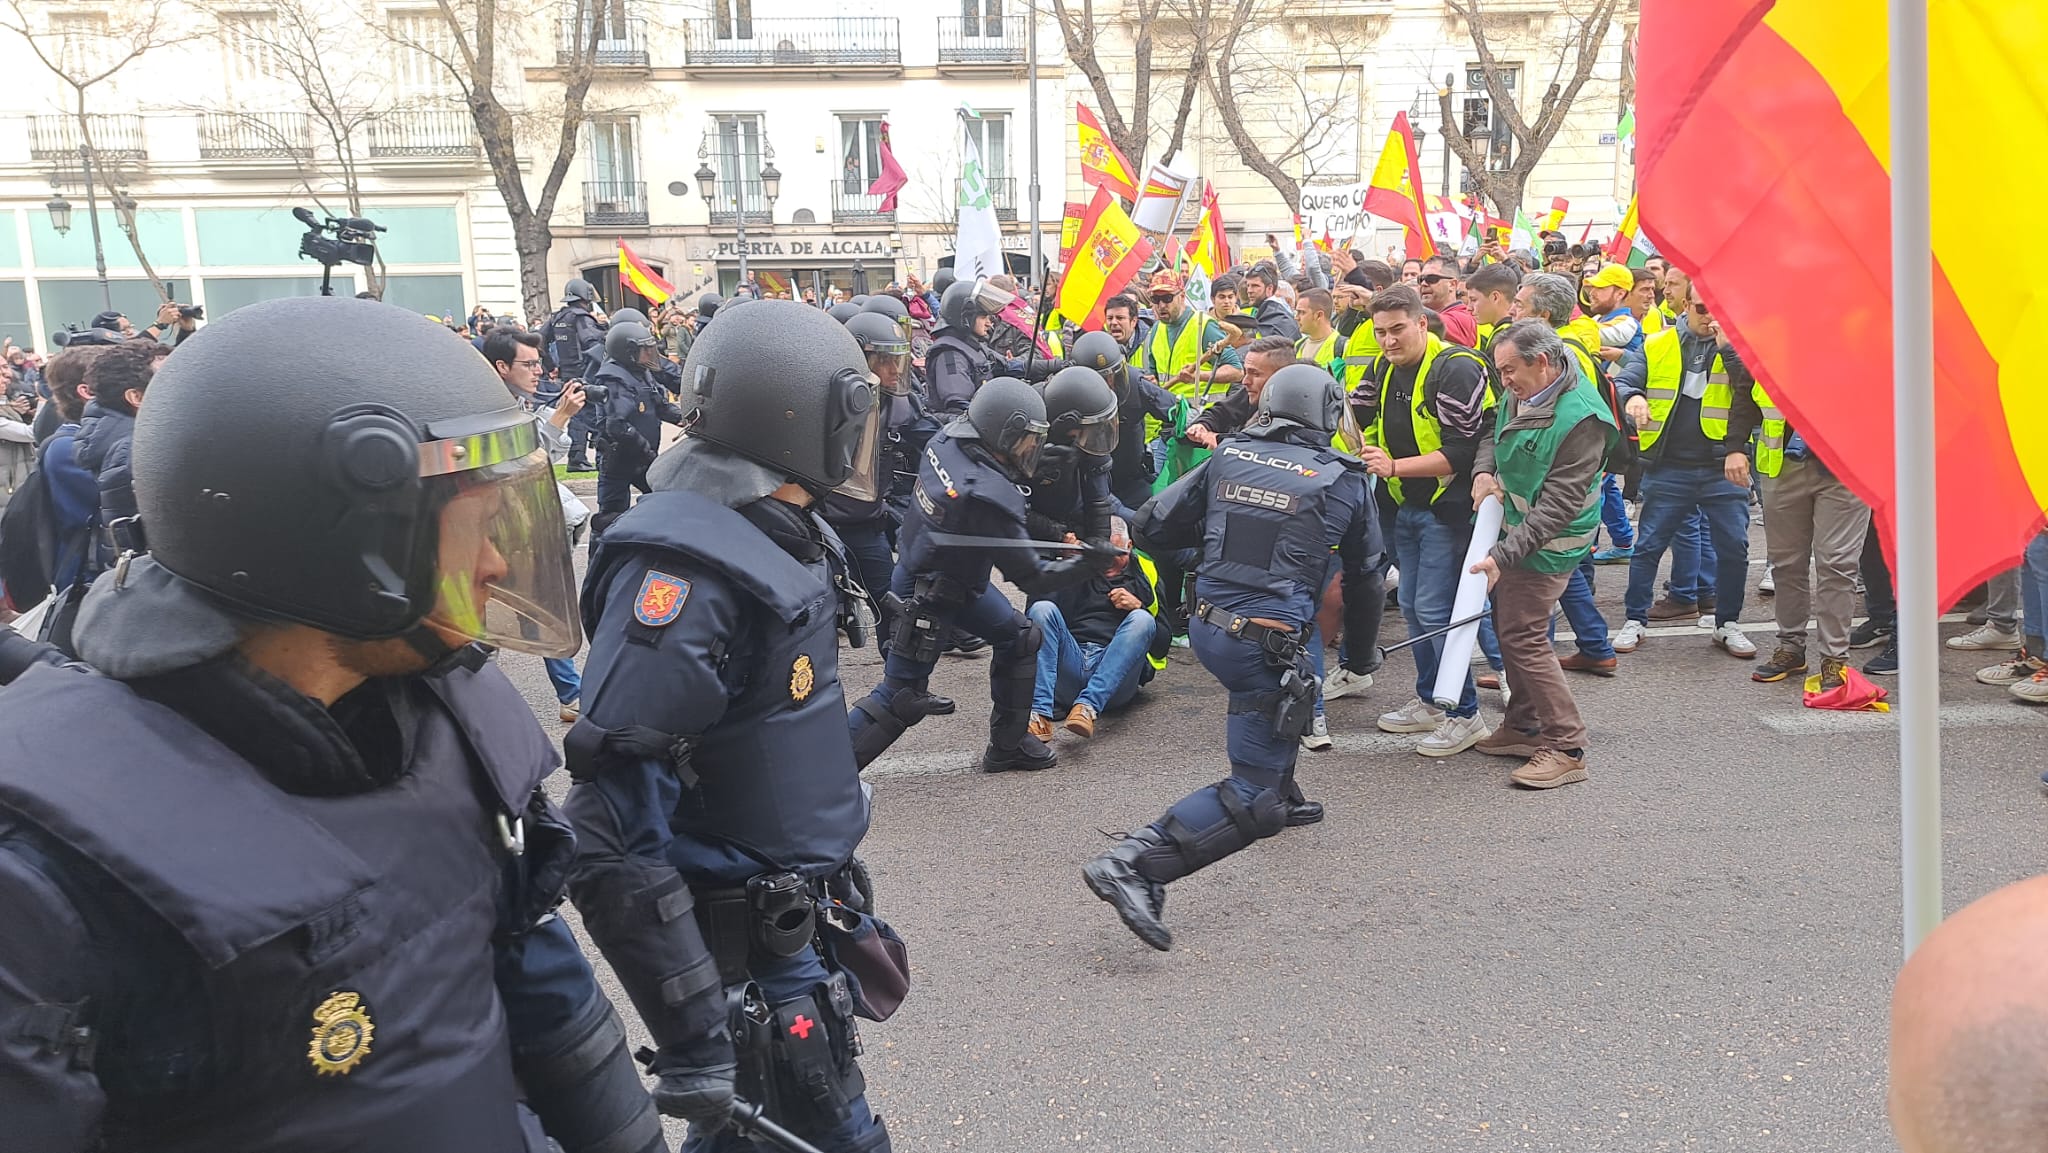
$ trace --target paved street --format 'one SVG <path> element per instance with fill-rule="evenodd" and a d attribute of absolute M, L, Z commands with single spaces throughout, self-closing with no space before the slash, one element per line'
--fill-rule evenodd
<path fill-rule="evenodd" d="M 1707 631 L 1676 626 L 1655 633 L 1612 680 L 1573 679 L 1593 732 L 1589 783 L 1535 795 L 1508 786 L 1509 763 L 1472 754 L 1431 762 L 1372 727 L 1375 714 L 1406 699 L 1413 663 L 1398 653 L 1371 693 L 1329 706 L 1336 751 L 1303 756 L 1301 778 L 1330 819 L 1286 833 L 1173 886 L 1164 914 L 1177 944 L 1163 955 L 1144 947 L 1079 882 L 1079 866 L 1117 831 L 1149 820 L 1174 798 L 1223 774 L 1224 694 L 1183 650 L 1128 714 L 1112 716 L 1088 746 L 1061 735 L 1058 767 L 1041 775 L 980 776 L 987 661 L 947 659 L 934 686 L 962 700 L 962 715 L 925 722 L 871 769 L 878 813 L 862 854 L 875 873 L 881 910 L 910 940 L 918 984 L 896 1020 L 864 1028 L 870 1096 L 901 1150 L 1307 1150 L 1483 1148 L 1547 1150 L 1774 1149 L 1865 1153 L 1892 1147 L 1884 1119 L 1886 999 L 1898 956 L 1896 720 L 1802 710 L 1796 684 L 1752 685 L 1751 668 L 1708 647 Z M 1984 654 L 1943 654 L 1949 908 L 2043 867 L 2040 769 L 2048 764 L 2048 717 L 1970 679 Z M 510 653 L 503 660 L 553 732 L 561 731 L 538 660 Z M 869 652 L 844 666 L 849 695 L 866 691 L 880 672 Z M 1598 592 L 1616 621 L 1625 569 L 1602 568 Z M 1745 622 L 1768 621 L 1769 603 L 1752 597 Z M 1767 657 L 1769 627 L 1749 630 Z"/>

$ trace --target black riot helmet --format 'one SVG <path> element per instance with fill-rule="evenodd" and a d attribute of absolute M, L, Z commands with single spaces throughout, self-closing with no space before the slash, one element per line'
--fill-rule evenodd
<path fill-rule="evenodd" d="M 586 279 L 578 277 L 567 282 L 564 292 L 565 303 L 574 301 L 593 302 L 596 296 L 594 288 Z"/>
<path fill-rule="evenodd" d="M 931 291 L 943 297 L 944 293 L 957 281 L 957 275 L 953 268 L 949 266 L 939 268 L 935 273 L 929 285 Z"/>
<path fill-rule="evenodd" d="M 882 390 L 890 395 L 903 396 L 910 392 L 912 382 L 908 370 L 912 351 L 909 337 L 901 326 L 885 315 L 863 312 L 846 321 L 846 329 L 853 335 L 865 354 L 870 371 L 875 375 Z"/>
<path fill-rule="evenodd" d="M 1025 483 L 1033 475 L 1039 451 L 1049 430 L 1044 397 L 1028 383 L 1013 377 L 997 377 L 983 384 L 971 400 L 966 415 L 950 424 L 946 431 L 956 439 L 977 439 L 994 455 L 1014 482 Z"/>
<path fill-rule="evenodd" d="M 1075 341 L 1069 353 L 1069 359 L 1075 365 L 1085 367 L 1096 371 L 1115 393 L 1120 404 L 1128 401 L 1130 388 L 1126 359 L 1122 347 L 1113 336 L 1103 330 L 1082 333 Z"/>
<path fill-rule="evenodd" d="M 832 320 L 844 324 L 863 313 L 863 309 L 858 305 L 848 302 L 841 302 L 834 305 L 828 310 L 828 314 Z"/>
<path fill-rule="evenodd" d="M 891 295 L 883 294 L 869 297 L 860 307 L 863 312 L 883 315 L 903 325 L 909 325 L 912 321 L 907 307 L 901 299 Z"/>
<path fill-rule="evenodd" d="M 1341 387 L 1326 369 L 1314 364 L 1297 363 L 1284 366 L 1265 381 L 1258 403 L 1256 423 L 1279 424 L 1287 423 L 1322 433 L 1339 433 L 1348 414 Z"/>
<path fill-rule="evenodd" d="M 645 314 L 640 309 L 629 307 L 623 307 L 609 313 L 609 322 L 614 326 L 624 322 L 630 322 L 639 324 L 652 330 L 652 325 Z"/>
<path fill-rule="evenodd" d="M 857 306 L 864 306 L 871 297 L 867 294 L 862 293 L 853 295 L 849 299 L 849 303 Z"/>
<path fill-rule="evenodd" d="M 939 313 L 942 327 L 955 327 L 972 330 L 975 321 L 984 315 L 993 316 L 999 313 L 1015 299 L 1014 294 L 995 286 L 986 278 L 979 278 L 974 281 L 957 281 L 942 294 Z"/>
<path fill-rule="evenodd" d="M 1108 456 L 1116 446 L 1118 435 L 1118 398 L 1107 382 L 1091 368 L 1074 364 L 1054 374 L 1044 385 L 1043 394 L 1051 438 L 1057 443 L 1069 443 L 1090 456 Z"/>
<path fill-rule="evenodd" d="M 697 303 L 697 311 L 700 318 L 707 320 L 712 318 L 718 311 L 723 301 L 716 293 L 706 292 L 699 297 Z"/>
<path fill-rule="evenodd" d="M 686 438 L 710 442 L 790 478 L 819 495 L 835 491 L 858 500 L 873 501 L 880 496 L 877 474 L 880 411 L 861 345 L 847 330 L 816 308 L 798 301 L 760 300 L 709 327 L 692 346 L 683 375 L 694 390 L 694 411 Z"/>
<path fill-rule="evenodd" d="M 614 321 L 607 330 L 604 341 L 604 349 L 607 359 L 626 365 L 637 367 L 641 365 L 640 352 L 658 347 L 653 333 L 645 324 L 631 321 Z"/>
<path fill-rule="evenodd" d="M 534 424 L 475 350 L 416 313 L 369 299 L 281 298 L 240 308 L 189 337 L 156 374 L 135 425 L 132 453 L 139 518 L 156 563 L 252 617 L 294 621 L 353 640 L 403 637 L 430 658 L 475 640 L 550 656 L 568 656 L 580 646 L 574 572 L 553 471 Z"/>

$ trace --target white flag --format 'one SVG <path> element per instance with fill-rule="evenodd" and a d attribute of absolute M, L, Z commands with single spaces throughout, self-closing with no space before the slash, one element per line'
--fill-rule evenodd
<path fill-rule="evenodd" d="M 1000 227 L 978 150 L 971 134 L 963 133 L 962 167 L 959 191 L 959 209 L 954 268 L 956 277 L 970 282 L 977 277 L 992 276 L 1005 272 Z"/>

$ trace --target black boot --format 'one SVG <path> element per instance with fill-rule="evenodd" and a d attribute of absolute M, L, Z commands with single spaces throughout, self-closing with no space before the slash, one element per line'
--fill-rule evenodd
<path fill-rule="evenodd" d="M 1323 805 L 1306 799 L 1297 782 L 1290 778 L 1284 791 L 1284 799 L 1286 803 L 1286 827 L 1297 827 L 1314 824 L 1323 820 L 1325 813 Z"/>
<path fill-rule="evenodd" d="M 921 690 L 905 690 L 912 695 L 891 703 L 893 707 L 906 714 L 913 710 L 925 717 L 951 715 L 957 710 L 954 699 Z"/>
<path fill-rule="evenodd" d="M 1130 835 L 1083 867 L 1084 881 L 1094 894 L 1114 907 L 1125 926 L 1148 945 L 1163 952 L 1171 948 L 1171 933 L 1158 918 L 1164 899 L 1164 886 L 1146 879 L 1135 867 L 1138 856 L 1161 842 L 1149 828 Z"/>
<path fill-rule="evenodd" d="M 990 773 L 1021 770 L 1036 771 L 1051 768 L 1057 763 L 1057 757 L 1051 748 L 1034 736 L 1026 733 L 1015 747 L 1008 749 L 999 748 L 991 741 L 982 758 L 982 770 Z"/>

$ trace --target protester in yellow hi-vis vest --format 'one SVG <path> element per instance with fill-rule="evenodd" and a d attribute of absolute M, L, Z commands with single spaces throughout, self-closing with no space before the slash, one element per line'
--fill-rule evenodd
<path fill-rule="evenodd" d="M 1737 393 L 1731 406 L 1730 439 L 1745 436 L 1752 425 L 1758 432 L 1754 466 L 1761 479 L 1767 551 L 1775 584 L 1773 607 L 1778 628 L 1776 652 L 1751 675 L 1758 682 L 1773 683 L 1808 672 L 1807 635 L 1809 618 L 1816 623 L 1820 645 L 1820 670 L 1811 689 L 1826 693 L 1843 685 L 1856 599 L 1855 583 L 1863 540 L 1869 525 L 1870 511 L 1830 469 L 1786 418 L 1759 382 Z"/>
<path fill-rule="evenodd" d="M 1466 280 L 1465 295 L 1476 321 L 1476 339 L 1474 348 L 1484 354 L 1488 353 L 1495 335 L 1511 322 L 1515 299 L 1522 277 L 1517 266 L 1505 262 L 1483 266 Z"/>
<path fill-rule="evenodd" d="M 1400 284 L 1374 294 L 1371 321 L 1382 353 L 1353 397 L 1366 444 L 1359 454 L 1372 474 L 1382 479 L 1380 500 L 1395 506 L 1391 550 L 1400 572 L 1399 601 L 1412 636 L 1449 625 L 1462 559 L 1470 538 L 1472 512 L 1470 480 L 1479 443 L 1488 432 L 1492 406 L 1487 367 L 1475 351 L 1445 343 L 1427 330 L 1424 303 L 1414 288 Z M 1426 756 L 1448 756 L 1462 752 L 1487 734 L 1478 714 L 1476 686 L 1467 671 L 1459 703 L 1446 713 L 1431 705 L 1442 638 L 1411 646 L 1417 673 L 1414 699 L 1378 719 L 1383 732 L 1425 734 L 1416 750 Z"/>
<path fill-rule="evenodd" d="M 1638 432 L 1644 470 L 1639 492 L 1641 503 L 1625 607 L 1627 619 L 1612 640 L 1617 652 L 1631 652 L 1644 640 L 1659 563 L 1676 535 L 1696 510 L 1705 514 L 1717 564 L 1715 646 L 1742 660 L 1754 659 L 1757 649 L 1737 625 L 1747 589 L 1750 463 L 1747 450 L 1751 425 L 1732 427 L 1730 414 L 1739 397 L 1748 398 L 1753 378 L 1704 305 L 1695 298 L 1676 326 L 1646 339 L 1640 356 L 1623 361 L 1614 378 L 1615 388 Z"/>
<path fill-rule="evenodd" d="M 1332 376 L 1341 379 L 1343 366 L 1340 337 L 1334 326 L 1335 305 L 1332 293 L 1327 289 L 1311 288 L 1299 296 L 1296 309 L 1302 334 L 1295 344 L 1295 357 L 1317 364 L 1331 372 Z"/>
<path fill-rule="evenodd" d="M 1065 708 L 1064 728 L 1083 739 L 1093 736 L 1102 714 L 1128 704 L 1164 663 L 1164 645 L 1157 619 L 1156 574 L 1151 562 L 1141 554 L 1126 554 L 1103 575 L 1054 592 L 1028 606 L 1027 615 L 1042 630 L 1029 731 L 1043 742 L 1052 742 L 1055 710 Z M 1111 542 L 1121 548 L 1130 548 L 1128 525 L 1120 516 L 1111 520 Z"/>
<path fill-rule="evenodd" d="M 1397 278 L 1392 268 L 1383 262 L 1359 259 L 1351 250 L 1340 249 L 1332 253 L 1333 271 L 1339 279 L 1332 289 L 1334 307 L 1338 310 L 1333 322 L 1340 335 L 1340 378 L 1347 392 L 1355 389 L 1364 376 L 1365 370 L 1381 353 L 1373 332 L 1370 303 L 1373 293 L 1393 284 Z"/>
<path fill-rule="evenodd" d="M 1189 307 L 1182 277 L 1170 269 L 1162 269 L 1154 273 L 1147 288 L 1156 321 L 1143 351 L 1144 365 L 1163 388 L 1197 407 L 1242 378 L 1242 361 L 1219 323 Z M 1164 465 L 1165 441 L 1154 438 L 1155 460 Z"/>

